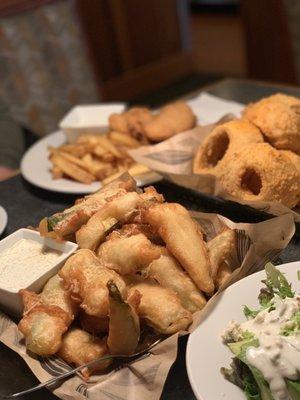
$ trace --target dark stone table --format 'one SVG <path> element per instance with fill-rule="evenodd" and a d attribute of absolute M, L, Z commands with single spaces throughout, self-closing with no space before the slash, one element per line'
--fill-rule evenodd
<path fill-rule="evenodd" d="M 17 176 L 0 184 L 0 203 L 8 212 L 8 225 L 2 237 L 6 236 L 19 228 L 37 224 L 41 218 L 63 209 L 68 205 L 72 204 L 77 196 L 60 194 L 42 190 L 27 183 L 21 176 Z M 232 202 L 225 201 L 205 195 L 197 195 L 193 191 L 181 188 L 166 181 L 161 181 L 155 185 L 158 191 L 164 194 L 167 200 L 178 202 L 191 209 L 220 213 L 237 222 L 258 222 L 271 217 L 270 216 Z M 300 89 L 292 87 L 277 86 L 256 82 L 227 79 L 204 89 L 210 93 L 221 97 L 246 103 L 275 92 L 281 91 L 300 97 Z M 27 388 L 37 383 L 37 381 L 21 358 L 0 343 L 0 396 Z M 185 364 L 185 351 L 187 338 L 180 338 L 178 357 L 170 372 L 162 394 L 162 400 L 184 399 L 189 400 L 195 399 L 188 380 Z M 299 228 L 288 246 L 282 253 L 276 263 L 290 262 L 300 260 L 300 241 Z M 23 399 L 36 399 L 53 400 L 58 398 L 45 389 L 44 389 L 38 392 L 23 397 Z M 189 95 L 196 95 L 196 92 Z"/>

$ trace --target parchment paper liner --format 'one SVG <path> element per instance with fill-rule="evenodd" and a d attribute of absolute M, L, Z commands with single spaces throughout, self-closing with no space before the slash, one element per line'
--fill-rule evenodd
<path fill-rule="evenodd" d="M 181 332 L 167 338 L 152 350 L 152 354 L 148 357 L 134 362 L 130 369 L 126 367 L 120 370 L 93 377 L 91 383 L 86 383 L 78 376 L 71 378 L 55 388 L 51 388 L 54 394 L 65 400 L 84 399 L 142 400 L 154 400 L 159 398 L 169 371 L 176 358 L 178 336 L 187 334 L 187 332 Z M 226 287 L 240 279 L 263 268 L 266 262 L 275 260 L 288 243 L 294 234 L 295 228 L 292 215 L 284 215 L 256 224 L 235 223 L 223 217 L 216 214 L 193 212 L 193 216 L 197 219 L 203 228 L 208 239 L 213 238 L 225 224 L 237 232 L 236 261 L 240 267 L 235 270 L 227 283 Z M 4 314 L 0 312 L 0 340 L 23 358 L 31 370 L 41 382 L 68 370 L 70 367 L 56 356 L 48 358 L 40 358 L 27 354 L 22 337 L 13 321 Z M 212 297 L 204 309 L 194 314 L 193 322 L 189 330 L 190 333 L 197 327 L 209 312 L 211 312 L 216 301 L 222 301 L 219 295 L 224 288 Z M 138 371 L 143 377 L 143 381 L 133 372 Z"/>
<path fill-rule="evenodd" d="M 157 172 L 167 179 L 181 186 L 193 189 L 199 192 L 210 194 L 241 203 L 274 215 L 281 215 L 289 213 L 293 215 L 295 222 L 300 222 L 300 211 L 299 207 L 293 210 L 277 202 L 249 201 L 245 201 L 239 200 L 226 193 L 219 183 L 215 176 L 208 174 L 193 174 L 192 165 L 195 154 L 199 146 L 214 127 L 221 123 L 231 120 L 235 117 L 229 114 L 225 116 L 217 123 L 204 126 L 199 126 L 193 129 L 179 134 L 158 144 L 150 146 L 145 146 L 129 151 L 129 154 L 138 162 Z"/>

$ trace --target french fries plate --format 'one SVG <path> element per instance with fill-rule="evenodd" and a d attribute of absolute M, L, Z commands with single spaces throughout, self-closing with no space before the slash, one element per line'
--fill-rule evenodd
<path fill-rule="evenodd" d="M 21 173 L 26 180 L 32 184 L 46 190 L 63 193 L 80 194 L 91 193 L 96 191 L 102 186 L 99 181 L 88 184 L 81 183 L 74 180 L 62 178 L 63 179 L 53 179 L 51 173 L 51 167 L 52 165 L 49 159 L 49 147 L 58 147 L 62 145 L 66 142 L 65 134 L 61 131 L 57 131 L 42 139 L 29 148 L 23 157 L 21 163 Z M 138 186 L 142 186 L 154 183 L 162 178 L 156 173 L 151 171 L 140 175 L 135 176 Z"/>

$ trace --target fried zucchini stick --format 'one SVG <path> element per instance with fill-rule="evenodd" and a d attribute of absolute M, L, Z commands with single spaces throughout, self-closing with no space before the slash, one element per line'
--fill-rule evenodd
<path fill-rule="evenodd" d="M 99 244 L 104 239 L 106 235 L 120 220 L 125 219 L 128 214 L 134 211 L 139 203 L 140 197 L 135 191 L 130 193 L 127 193 L 120 197 L 116 198 L 110 202 L 104 205 L 102 209 L 95 213 L 87 222 L 87 224 L 82 226 L 76 233 L 76 241 L 80 248 L 95 250 Z"/>
<path fill-rule="evenodd" d="M 183 307 L 193 313 L 203 308 L 207 302 L 203 294 L 199 290 L 189 276 L 182 269 L 180 265 L 175 258 L 167 254 L 161 256 L 153 261 L 146 270 L 146 276 L 155 280 L 162 286 L 173 290 L 177 295 L 180 300 Z"/>
<path fill-rule="evenodd" d="M 109 326 L 109 317 L 103 317 L 103 318 L 92 316 L 89 315 L 82 311 L 79 315 L 79 319 L 81 328 L 86 331 L 94 335 L 95 335 L 108 332 Z"/>
<path fill-rule="evenodd" d="M 109 333 L 107 341 L 107 344 L 111 354 L 121 354 L 128 355 L 133 354 L 139 341 L 140 333 L 140 329 L 139 318 L 133 306 L 124 301 L 117 287 L 113 281 L 109 281 L 107 285 L 109 292 Z M 135 300 L 134 300 L 136 308 L 140 301 L 140 295 L 137 295 Z"/>
<path fill-rule="evenodd" d="M 76 367 L 92 361 L 98 358 L 108 354 L 108 350 L 106 342 L 106 338 L 102 339 L 96 337 L 78 328 L 71 328 L 63 337 L 62 344 L 59 350 L 58 355 L 65 361 L 70 364 L 74 364 Z M 81 371 L 84 377 L 88 378 L 93 371 L 100 371 L 105 369 L 111 364 L 111 360 L 109 359 L 94 364 L 91 367 L 85 368 Z"/>
<path fill-rule="evenodd" d="M 227 263 L 223 262 L 219 267 L 215 280 L 216 286 L 218 290 L 224 283 L 225 283 L 232 273 L 232 269 L 231 268 Z"/>
<path fill-rule="evenodd" d="M 229 271 L 234 259 L 233 255 L 235 248 L 235 231 L 228 228 L 224 230 L 207 243 L 212 270 L 212 276 L 214 280 L 218 273 L 220 266 L 225 262 L 229 267 Z"/>
<path fill-rule="evenodd" d="M 214 289 L 214 284 L 211 275 L 211 267 L 208 252 L 201 233 L 200 228 L 197 224 L 191 217 L 186 209 L 180 205 L 175 203 L 165 203 L 151 206 L 142 212 L 142 220 L 152 226 L 165 242 L 167 248 L 176 258 L 192 279 L 198 288 L 206 293 L 212 293 Z"/>
<path fill-rule="evenodd" d="M 63 237 L 67 236 L 77 231 L 81 226 L 87 222 L 89 218 L 104 206 L 108 202 L 115 198 L 116 198 L 136 189 L 136 183 L 130 175 L 126 175 L 123 180 L 121 179 L 114 181 L 100 189 L 99 191 L 91 195 L 86 196 L 82 199 L 78 200 L 75 205 L 46 219 L 48 231 L 54 231 L 58 236 Z"/>
<path fill-rule="evenodd" d="M 46 284 L 41 294 L 37 294 L 26 290 L 20 290 L 24 306 L 24 310 L 23 317 L 19 323 L 17 328 L 25 335 L 26 346 L 29 350 L 36 354 L 43 356 L 48 356 L 57 352 L 61 345 L 62 337 L 63 333 L 67 330 L 74 317 L 77 308 L 62 285 L 62 282 L 58 275 L 54 275 Z"/>
<path fill-rule="evenodd" d="M 70 293 L 72 298 L 80 303 L 80 307 L 89 315 L 99 317 L 107 317 L 109 309 L 108 290 L 106 286 L 109 280 L 113 280 L 123 296 L 126 292 L 126 285 L 122 278 L 114 271 L 107 268 L 101 264 L 99 260 L 92 251 L 85 249 L 80 250 L 70 257 L 59 272 L 59 276 L 63 279 L 65 287 Z"/>
<path fill-rule="evenodd" d="M 163 197 L 156 192 L 155 189 L 150 187 L 142 195 L 135 192 L 127 193 L 114 199 L 106 204 L 87 221 L 86 225 L 83 225 L 76 233 L 76 241 L 80 248 L 87 248 L 93 250 L 95 250 L 102 240 L 103 241 L 107 233 L 120 221 L 124 222 L 129 219 L 132 214 L 137 212 L 138 206 L 149 204 L 149 202 L 154 202 L 163 201 Z"/>
<path fill-rule="evenodd" d="M 147 280 L 133 284 L 129 289 L 127 302 L 134 305 L 137 294 L 136 292 L 140 293 L 141 297 L 140 303 L 137 309 L 139 317 L 145 320 L 147 324 L 153 328 L 158 332 L 164 334 L 172 334 L 181 330 L 186 330 L 192 321 L 192 314 L 182 306 L 180 301 L 175 292 L 150 281 L 145 281 Z"/>
<path fill-rule="evenodd" d="M 154 244 L 142 233 L 126 237 L 123 236 L 117 237 L 113 231 L 113 237 L 101 244 L 98 250 L 97 255 L 102 264 L 109 268 L 114 270 L 122 275 L 133 274 L 145 268 L 154 260 L 160 257 L 165 251 L 162 247 Z"/>

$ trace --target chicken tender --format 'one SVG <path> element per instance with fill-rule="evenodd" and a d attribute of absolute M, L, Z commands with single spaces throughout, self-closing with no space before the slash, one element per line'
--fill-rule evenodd
<path fill-rule="evenodd" d="M 183 307 L 192 313 L 202 309 L 206 304 L 206 300 L 203 294 L 199 290 L 191 279 L 183 270 L 175 258 L 167 254 L 153 261 L 146 270 L 146 276 L 158 282 L 162 286 L 170 289 L 174 291 L 180 300 Z"/>
<path fill-rule="evenodd" d="M 217 276 L 220 266 L 224 263 L 226 263 L 230 271 L 232 270 L 234 258 L 235 246 L 235 231 L 228 228 L 220 233 L 207 243 L 208 250 L 212 268 L 212 276 L 214 280 Z"/>
<path fill-rule="evenodd" d="M 134 107 L 120 114 L 112 114 L 109 118 L 109 127 L 111 131 L 115 131 L 129 135 L 133 137 L 142 142 L 146 141 L 144 130 L 144 125 L 152 120 L 153 116 L 150 110 L 144 107 Z"/>
<path fill-rule="evenodd" d="M 124 301 L 117 287 L 113 281 L 109 281 L 107 285 L 109 292 L 109 333 L 107 341 L 107 344 L 111 354 L 117 354 L 128 355 L 133 354 L 138 344 L 140 336 L 140 329 L 139 318 L 135 310 L 138 306 L 140 302 L 140 294 L 134 301 L 134 307 Z"/>
<path fill-rule="evenodd" d="M 149 224 L 154 228 L 164 241 L 168 250 L 172 253 L 189 275 L 199 289 L 207 293 L 212 293 L 214 289 L 214 285 L 211 275 L 211 267 L 208 252 L 201 233 L 200 228 L 196 222 L 191 217 L 186 209 L 180 205 L 175 203 L 166 203 L 162 204 L 154 205 L 143 211 L 142 215 L 143 221 Z"/>
<path fill-rule="evenodd" d="M 126 286 L 124 281 L 116 272 L 105 267 L 101 263 L 92 251 L 84 249 L 80 250 L 70 257 L 59 272 L 60 277 L 63 279 L 65 288 L 70 292 L 72 298 L 80 303 L 80 307 L 89 315 L 100 317 L 107 317 L 109 309 L 108 292 L 106 285 L 109 280 L 113 280 L 123 296 L 126 294 Z"/>
<path fill-rule="evenodd" d="M 97 255 L 102 264 L 109 268 L 114 270 L 122 275 L 133 274 L 145 268 L 155 259 L 159 258 L 164 251 L 162 247 L 155 245 L 148 240 L 146 236 L 140 233 L 139 234 L 127 237 L 117 237 L 108 240 L 101 245 L 98 250 Z"/>
<path fill-rule="evenodd" d="M 154 116 L 155 117 L 144 125 L 144 130 L 147 137 L 149 139 L 152 141 L 157 142 L 168 139 L 176 134 L 195 127 L 196 123 L 196 117 L 193 113 L 191 109 L 186 103 L 182 102 L 176 102 L 166 106 L 161 109 L 159 113 Z"/>
<path fill-rule="evenodd" d="M 41 294 L 37 294 L 26 290 L 21 290 L 20 293 L 24 306 L 24 310 L 23 317 L 18 325 L 18 329 L 22 332 L 25 337 L 26 345 L 27 349 L 38 355 L 45 356 L 52 355 L 57 352 L 61 345 L 62 336 L 68 328 L 75 316 L 77 309 L 76 305 L 69 296 L 67 292 L 63 287 L 62 282 L 58 275 L 54 275 L 46 284 Z"/>
<path fill-rule="evenodd" d="M 106 342 L 106 338 L 100 339 L 78 328 L 71 328 L 64 336 L 58 354 L 63 360 L 70 364 L 74 364 L 75 366 L 79 366 L 97 359 L 108 354 L 108 350 Z M 84 377 L 88 378 L 93 371 L 100 371 L 105 369 L 113 362 L 109 359 L 99 362 L 98 362 L 87 368 L 85 368 L 81 371 Z"/>
<path fill-rule="evenodd" d="M 158 332 L 164 334 L 172 334 L 185 329 L 192 323 L 192 314 L 182 306 L 180 301 L 176 294 L 171 290 L 163 287 L 157 284 L 146 281 L 143 281 L 132 285 L 129 290 L 127 300 L 130 304 L 135 301 L 137 291 L 141 296 L 140 304 L 137 309 L 138 315 L 145 320 L 147 324 L 153 328 Z"/>

